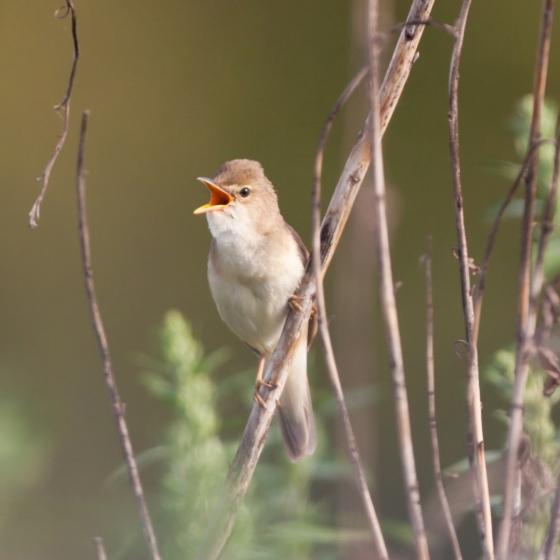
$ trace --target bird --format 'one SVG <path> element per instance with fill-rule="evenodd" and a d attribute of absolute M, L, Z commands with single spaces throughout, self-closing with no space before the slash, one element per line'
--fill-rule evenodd
<path fill-rule="evenodd" d="M 265 406 L 259 391 L 261 386 L 275 387 L 263 380 L 263 373 L 278 343 L 290 306 L 299 307 L 293 296 L 301 281 L 309 255 L 304 243 L 294 229 L 286 223 L 280 211 L 276 192 L 259 162 L 247 159 L 234 159 L 221 165 L 213 178 L 197 177 L 211 192 L 211 202 L 196 209 L 193 214 L 205 214 L 212 238 L 208 262 L 208 279 L 212 296 L 223 321 L 259 358 L 255 386 L 254 400 Z M 278 416 L 286 452 L 291 461 L 299 461 L 314 453 L 317 442 L 316 429 L 307 374 L 307 349 L 316 332 L 316 317 L 312 315 L 302 331 L 284 389 L 277 404 Z"/>

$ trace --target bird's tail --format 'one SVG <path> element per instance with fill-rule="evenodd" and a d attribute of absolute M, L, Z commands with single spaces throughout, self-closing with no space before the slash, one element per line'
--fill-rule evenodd
<path fill-rule="evenodd" d="M 291 370 L 289 374 L 282 394 L 280 398 L 279 419 L 285 447 L 287 454 L 292 461 L 302 460 L 305 456 L 313 454 L 316 448 L 317 439 L 315 423 L 307 375 L 307 333 L 305 328 L 294 356 Z"/>

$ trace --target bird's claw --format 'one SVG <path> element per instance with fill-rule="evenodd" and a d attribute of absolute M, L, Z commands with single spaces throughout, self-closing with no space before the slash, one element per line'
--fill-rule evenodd
<path fill-rule="evenodd" d="M 268 411 L 272 413 L 272 411 L 267 407 L 266 403 L 262 397 L 259 392 L 259 387 L 256 387 L 255 390 L 253 397 L 254 402 L 258 403 L 261 407 Z"/>
<path fill-rule="evenodd" d="M 303 306 L 297 301 L 305 299 L 304 297 L 293 294 L 288 300 L 288 306 L 294 311 L 298 313 L 302 313 L 309 319 L 313 318 L 317 313 L 317 309 L 315 304 L 313 304 L 312 308 L 309 314 L 305 314 Z"/>
<path fill-rule="evenodd" d="M 260 387 L 264 386 L 270 389 L 276 389 L 277 385 L 273 383 L 269 382 L 259 379 L 258 378 L 255 382 L 255 391 L 259 391 Z"/>
<path fill-rule="evenodd" d="M 303 307 L 299 304 L 298 300 L 304 299 L 303 298 L 294 294 L 294 295 L 290 296 L 288 300 L 288 306 L 293 310 L 296 312 L 302 313 L 304 312 Z"/>

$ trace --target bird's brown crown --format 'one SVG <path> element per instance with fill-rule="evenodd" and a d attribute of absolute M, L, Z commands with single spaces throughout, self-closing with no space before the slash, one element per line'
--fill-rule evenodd
<path fill-rule="evenodd" d="M 260 163 L 256 161 L 247 159 L 235 159 L 222 164 L 215 175 L 214 180 L 220 187 L 227 187 L 233 185 L 252 185 L 254 186 L 265 185 L 273 189 L 272 185 L 266 176 Z"/>

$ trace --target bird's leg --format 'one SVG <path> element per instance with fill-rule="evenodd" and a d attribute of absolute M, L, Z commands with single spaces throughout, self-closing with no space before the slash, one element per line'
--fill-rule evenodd
<path fill-rule="evenodd" d="M 256 377 L 255 382 L 255 389 L 253 397 L 253 400 L 259 404 L 264 408 L 267 408 L 265 403 L 259 392 L 261 385 L 273 389 L 277 386 L 263 380 L 263 375 L 266 356 L 263 353 L 260 358 Z"/>

